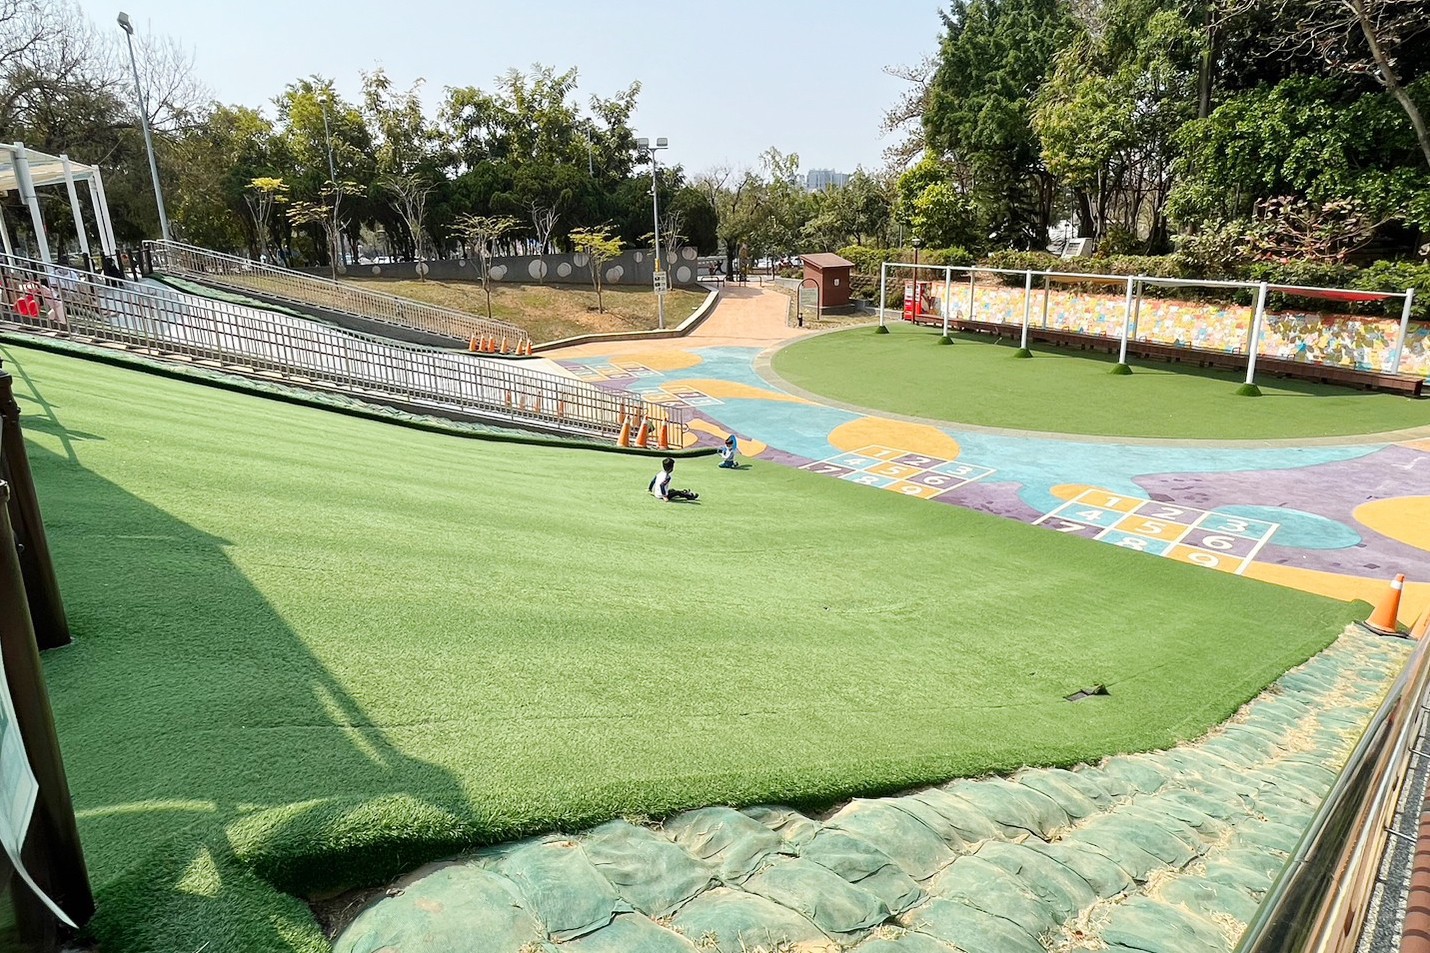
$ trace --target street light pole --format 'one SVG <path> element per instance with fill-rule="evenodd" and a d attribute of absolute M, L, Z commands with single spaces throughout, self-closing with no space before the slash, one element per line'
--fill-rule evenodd
<path fill-rule="evenodd" d="M 338 260 L 342 257 L 341 244 L 338 226 L 338 189 L 332 147 L 332 140 L 327 113 L 328 95 L 324 92 L 317 96 L 322 112 L 325 135 L 326 150 L 330 173 L 330 182 L 333 193 L 333 218 L 332 225 L 333 245 L 332 276 L 335 281 L 337 277 Z"/>
<path fill-rule="evenodd" d="M 658 329 L 665 329 L 664 297 L 668 283 L 664 274 L 659 231 L 658 182 L 658 170 L 657 151 L 668 148 L 668 138 L 660 137 L 652 142 L 644 137 L 637 140 L 638 148 L 649 154 L 652 164 L 652 192 L 653 202 L 655 266 L 654 281 L 658 307 Z"/>
<path fill-rule="evenodd" d="M 170 241 L 170 233 L 147 113 L 147 103 L 142 90 L 132 41 L 133 25 L 127 13 L 121 12 L 116 20 L 126 35 L 136 91 L 136 96 L 156 200 L 162 239 L 166 242 Z"/>

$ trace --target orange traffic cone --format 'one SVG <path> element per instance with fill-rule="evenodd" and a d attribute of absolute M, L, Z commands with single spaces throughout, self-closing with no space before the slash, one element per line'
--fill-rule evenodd
<path fill-rule="evenodd" d="M 622 420 L 618 441 L 618 446 L 623 447 L 629 447 L 631 435 L 631 423 L 628 418 Z"/>
<path fill-rule="evenodd" d="M 1397 574 L 1391 582 L 1387 590 L 1368 619 L 1362 623 L 1363 627 L 1376 634 L 1391 636 L 1398 634 L 1397 623 L 1399 610 L 1405 579 L 1404 574 Z"/>
<path fill-rule="evenodd" d="M 635 440 L 635 446 L 644 448 L 647 444 L 650 433 L 650 426 L 648 421 L 643 417 L 640 423 Z"/>
<path fill-rule="evenodd" d="M 532 356 L 532 345 L 530 339 L 527 339 L 525 343 L 525 356 L 529 357 Z"/>
<path fill-rule="evenodd" d="M 1427 607 L 1420 615 L 1410 630 L 1409 635 L 1410 639 L 1417 640 L 1425 638 L 1430 629 L 1430 607 Z"/>
<path fill-rule="evenodd" d="M 469 352 L 478 352 L 478 341 L 477 336 L 473 335 L 470 340 L 469 345 Z"/>
<path fill-rule="evenodd" d="M 657 448 L 661 450 L 670 450 L 668 431 L 668 424 L 662 423 L 659 433 Z"/>

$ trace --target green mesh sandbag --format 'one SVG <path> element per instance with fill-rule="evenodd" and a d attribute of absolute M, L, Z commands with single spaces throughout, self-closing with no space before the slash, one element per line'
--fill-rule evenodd
<path fill-rule="evenodd" d="M 1266 758 L 1259 745 L 1246 739 L 1222 734 L 1200 743 L 1204 749 L 1240 766 L 1252 766 L 1262 764 Z"/>
<path fill-rule="evenodd" d="M 1137 794 L 1147 794 L 1156 792 L 1176 776 L 1174 769 L 1161 764 L 1149 757 L 1137 755 L 1120 755 L 1108 759 L 1099 767 L 1104 774 L 1124 781 Z"/>
<path fill-rule="evenodd" d="M 1269 888 L 1280 874 L 1286 863 L 1286 858 L 1270 854 L 1262 850 L 1246 848 L 1232 848 L 1207 858 L 1202 875 L 1209 880 L 1239 888 L 1255 894 L 1260 894 Z"/>
<path fill-rule="evenodd" d="M 809 842 L 820 829 L 821 825 L 800 813 L 789 808 L 765 805 L 758 805 L 740 809 L 742 813 L 775 832 L 788 844 L 797 848 Z"/>
<path fill-rule="evenodd" d="M 1247 891 L 1227 884 L 1216 882 L 1200 876 L 1180 876 L 1167 879 L 1158 889 L 1157 896 L 1164 901 L 1186 907 L 1195 913 L 1208 917 L 1218 914 L 1229 915 L 1245 925 L 1253 918 L 1260 902 Z"/>
<path fill-rule="evenodd" d="M 1007 836 L 1014 837 L 1030 832 L 1048 840 L 1057 830 L 1069 825 L 1069 816 L 1053 799 L 1030 788 L 1000 778 L 991 778 L 978 781 L 957 781 L 945 786 L 946 791 L 970 802 L 992 820 L 1003 827 Z"/>
<path fill-rule="evenodd" d="M 962 903 L 934 898 L 910 913 L 907 918 L 909 927 L 916 932 L 925 933 L 952 944 L 963 953 L 1045 953 L 1045 949 L 1036 937 L 1026 932 L 1007 919 L 987 913 Z"/>
<path fill-rule="evenodd" d="M 1211 921 L 1178 907 L 1153 901 L 1145 897 L 1135 897 L 1110 909 L 1107 923 L 1101 931 L 1101 937 L 1109 944 L 1118 944 L 1149 953 L 1208 953 L 1212 951 L 1229 949 L 1232 944 L 1224 933 Z"/>
<path fill-rule="evenodd" d="M 536 918 L 526 909 L 514 885 L 504 877 L 472 864 L 454 864 L 442 867 L 407 886 L 400 895 L 383 899 L 363 912 L 339 935 L 334 944 L 334 953 L 376 953 L 389 950 L 421 950 L 425 953 L 470 953 L 473 937 L 483 937 L 484 949 L 493 953 L 515 953 L 546 938 Z"/>
<path fill-rule="evenodd" d="M 1027 890 L 1013 874 L 977 856 L 968 856 L 960 858 L 930 881 L 926 888 L 937 897 L 966 904 L 984 912 L 1013 922 L 1031 935 L 1039 935 L 1056 927 L 1060 922 L 1050 907 Z"/>
<path fill-rule="evenodd" d="M 681 814 L 666 821 L 663 826 L 679 845 L 697 859 L 711 864 L 722 881 L 733 884 L 743 881 L 769 857 L 780 852 L 789 853 L 793 852 L 776 833 L 748 816 L 727 807 L 711 807 Z"/>
<path fill-rule="evenodd" d="M 1149 798 L 1144 798 L 1137 801 L 1118 812 L 1119 816 L 1139 828 L 1149 828 L 1172 838 L 1185 849 L 1185 853 L 1161 855 L 1169 865 L 1179 867 L 1205 852 L 1207 839 L 1200 836 L 1193 826 L 1182 818 L 1178 812 Z"/>
<path fill-rule="evenodd" d="M 1078 851 L 1097 852 L 1112 861 L 1138 883 L 1144 883 L 1153 873 L 1166 867 L 1163 861 L 1119 832 L 1104 828 L 1091 829 L 1078 829 L 1062 839 L 1061 844 Z"/>
<path fill-rule="evenodd" d="M 507 855 L 497 864 L 497 870 L 515 884 L 529 903 L 529 907 L 554 940 L 561 941 L 577 937 L 608 924 L 615 914 L 629 909 L 629 905 L 622 901 L 608 881 L 596 869 L 576 841 L 552 840 L 526 846 Z"/>
<path fill-rule="evenodd" d="M 1093 887 L 1079 874 L 1048 856 L 1021 844 L 991 842 L 983 845 L 975 856 L 1003 869 L 1016 879 L 1023 887 L 1046 905 L 1058 921 L 1066 921 L 1074 918 L 1099 898 Z"/>
<path fill-rule="evenodd" d="M 1311 804 L 1274 792 L 1265 793 L 1256 799 L 1256 814 L 1268 817 L 1274 817 L 1280 822 L 1301 830 L 1306 828 L 1320 805 Z"/>
<path fill-rule="evenodd" d="M 1100 899 L 1109 899 L 1121 893 L 1134 884 L 1130 873 L 1106 855 L 1096 850 L 1076 848 L 1063 843 L 1047 844 L 1036 842 L 1028 842 L 1024 846 L 1065 866 L 1087 882 Z"/>
<path fill-rule="evenodd" d="M 673 918 L 672 927 L 707 953 L 748 953 L 753 950 L 782 950 L 781 944 L 791 944 L 802 952 L 828 951 L 834 953 L 840 946 L 805 917 L 764 897 L 726 888 L 715 888 L 690 901 Z"/>
<path fill-rule="evenodd" d="M 851 953 L 958 953 L 953 946 L 928 935 L 900 929 L 884 931 L 876 931 L 875 935 L 852 948 Z"/>
<path fill-rule="evenodd" d="M 853 833 L 879 848 L 896 864 L 916 880 L 923 880 L 948 864 L 955 855 L 935 833 L 910 815 L 878 800 L 856 799 L 827 820 L 825 826 Z"/>
<path fill-rule="evenodd" d="M 971 803 L 940 788 L 928 788 L 897 800 L 902 801 L 915 801 L 930 808 L 946 821 L 964 842 L 969 845 L 985 840 L 1002 836 L 1002 829 Z"/>
<path fill-rule="evenodd" d="M 1074 772 L 1057 769 L 1034 769 L 1021 772 L 1013 778 L 1015 782 L 1051 798 L 1073 820 L 1085 818 L 1101 812 L 1105 807 L 1110 805 L 1111 799 L 1097 787 L 1078 778 Z M 1098 799 L 1089 796 L 1089 792 L 1096 792 Z"/>
<path fill-rule="evenodd" d="M 1109 799 L 1115 803 L 1140 793 L 1128 780 L 1119 773 L 1109 773 L 1101 766 L 1092 766 L 1084 765 L 1078 767 L 1076 772 L 1084 782 L 1092 784 L 1104 792 Z"/>
<path fill-rule="evenodd" d="M 878 898 L 894 914 L 900 913 L 922 900 L 925 893 L 912 878 L 882 851 L 862 838 L 841 830 L 825 828 L 801 851 L 802 859 L 815 863 L 831 871 L 848 883 L 854 884 Z"/>
<path fill-rule="evenodd" d="M 838 936 L 860 933 L 890 919 L 890 909 L 873 894 L 844 880 L 828 869 L 811 861 L 798 859 L 776 861 L 767 865 L 745 882 L 742 889 L 764 897 L 802 914 L 827 934 Z"/>
<path fill-rule="evenodd" d="M 674 931 L 666 929 L 640 914 L 624 914 L 617 917 L 607 926 L 585 936 L 560 946 L 561 953 L 699 953 L 698 948 L 689 940 Z"/>
<path fill-rule="evenodd" d="M 1089 821 L 1077 830 L 1076 837 L 1107 849 L 1109 844 L 1126 843 L 1137 847 L 1157 858 L 1161 865 L 1179 868 L 1190 862 L 1198 853 L 1199 843 L 1179 822 L 1169 819 L 1166 826 L 1159 826 L 1156 817 L 1129 807 L 1113 814 L 1103 815 Z"/>
<path fill-rule="evenodd" d="M 1257 848 L 1289 854 L 1300 840 L 1304 831 L 1273 821 L 1262 821 L 1250 819 L 1238 828 L 1230 841 L 1231 846 Z"/>
<path fill-rule="evenodd" d="M 962 835 L 956 824 L 924 800 L 909 796 L 882 798 L 882 803 L 904 812 L 934 832 L 945 845 L 955 852 L 965 852 L 971 844 Z"/>
<path fill-rule="evenodd" d="M 1159 753 L 1155 758 L 1158 762 L 1169 767 L 1183 780 L 1188 776 L 1219 776 L 1245 769 L 1214 751 L 1190 747 L 1182 747 Z"/>
<path fill-rule="evenodd" d="M 1168 815 L 1193 830 L 1203 845 L 1212 843 L 1226 834 L 1229 828 L 1224 821 L 1208 814 L 1184 798 L 1168 796 L 1174 792 L 1165 788 L 1163 792 L 1138 799 L 1135 806 L 1141 810 Z"/>
<path fill-rule="evenodd" d="M 648 829 L 622 821 L 614 821 L 596 828 L 583 837 L 582 844 L 587 856 L 595 867 L 613 886 L 618 894 L 640 912 L 653 917 L 665 916 L 687 900 L 708 887 L 714 878 L 714 870 L 691 856 L 668 839 Z"/>

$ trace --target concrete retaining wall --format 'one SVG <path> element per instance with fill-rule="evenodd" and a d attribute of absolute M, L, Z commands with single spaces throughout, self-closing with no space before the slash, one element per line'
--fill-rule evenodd
<path fill-rule="evenodd" d="M 537 256 L 499 257 L 491 261 L 491 277 L 495 282 L 532 283 L 544 280 L 549 283 L 591 286 L 591 278 L 587 256 L 575 252 Z M 652 287 L 655 261 L 651 250 L 632 249 L 604 264 L 603 285 L 622 287 Z M 696 248 L 666 250 L 666 269 L 673 286 L 693 286 L 700 280 Z M 426 261 L 429 278 L 440 280 L 459 280 L 480 281 L 480 263 L 473 258 Z M 346 274 L 355 277 L 417 278 L 417 262 L 398 263 L 347 266 Z M 327 268 L 305 268 L 297 270 L 322 277 L 330 277 Z"/>

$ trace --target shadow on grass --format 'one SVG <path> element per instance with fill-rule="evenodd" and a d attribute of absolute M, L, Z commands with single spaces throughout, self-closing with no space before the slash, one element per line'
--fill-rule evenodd
<path fill-rule="evenodd" d="M 76 644 L 45 657 L 46 670 L 100 908 L 90 930 L 106 952 L 327 950 L 320 931 L 300 897 L 318 897 L 386 881 L 423 861 L 454 852 L 478 839 L 478 827 L 462 808 L 467 801 L 453 776 L 396 748 L 226 555 L 226 541 L 179 520 L 90 471 L 74 458 L 68 433 L 53 415 L 26 419 L 25 427 L 57 437 L 69 458 L 28 441 Z"/>

